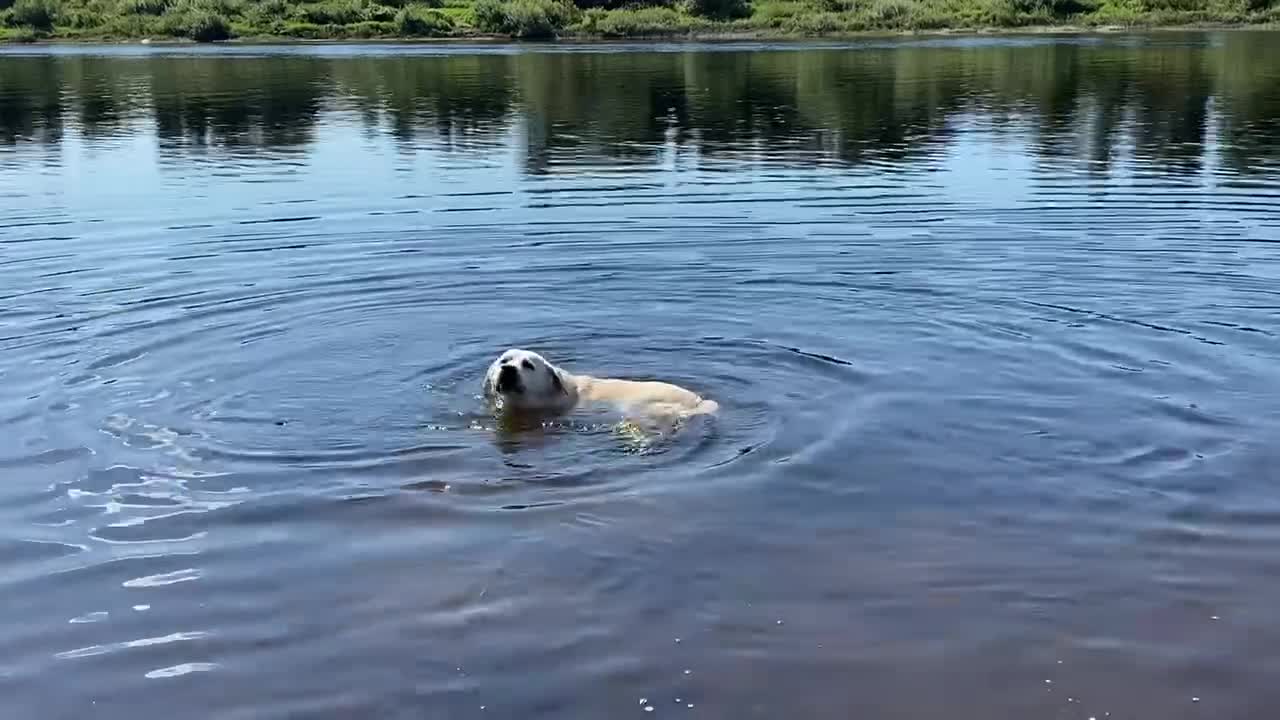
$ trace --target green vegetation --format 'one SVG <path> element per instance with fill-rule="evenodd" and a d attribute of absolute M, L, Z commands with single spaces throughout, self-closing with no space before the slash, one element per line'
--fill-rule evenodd
<path fill-rule="evenodd" d="M 422 4 L 411 4 L 402 8 L 395 14 L 394 29 L 397 34 L 408 37 L 424 37 L 447 36 L 454 30 L 455 24 L 452 18 L 439 10 L 428 7 Z"/>
<path fill-rule="evenodd" d="M 520 38 L 542 39 L 553 38 L 565 30 L 575 18 L 576 6 L 560 0 L 477 0 L 473 9 L 474 24 L 480 31 Z"/>
<path fill-rule="evenodd" d="M 1280 23 L 1280 0 L 0 0 L 0 40 L 25 41 L 43 38 L 183 38 L 203 42 L 234 38 L 290 37 L 307 39 L 498 36 L 531 39 L 566 37 L 625 37 L 703 35 L 809 36 L 872 32 L 1070 26 L 1163 26 L 1220 23 Z"/>
<path fill-rule="evenodd" d="M 11 24 L 16 27 L 27 27 L 34 31 L 50 31 L 53 27 L 55 17 L 59 9 L 55 0 L 17 0 L 10 10 L 10 16 Z"/>

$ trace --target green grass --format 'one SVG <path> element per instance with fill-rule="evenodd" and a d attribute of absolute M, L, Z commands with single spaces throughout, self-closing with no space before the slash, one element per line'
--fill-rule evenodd
<path fill-rule="evenodd" d="M 498 36 L 527 39 L 570 37 L 614 38 L 728 34 L 775 36 L 837 35 L 870 31 L 891 32 L 1043 26 L 1159 26 L 1216 23 L 1280 23 L 1280 0 L 0 0 L 0 41 L 23 42 L 45 38 L 70 39 L 169 37 L 205 42 L 237 37 L 256 38 L 286 37 L 315 39 Z"/>
<path fill-rule="evenodd" d="M 580 35 L 612 38 L 657 37 L 687 34 L 700 30 L 706 30 L 714 26 L 708 21 L 668 7 L 642 7 L 611 10 L 594 8 L 585 12 L 578 23 L 570 31 Z"/>
<path fill-rule="evenodd" d="M 394 28 L 396 33 L 402 36 L 425 37 L 433 37 L 448 36 L 453 32 L 455 25 L 455 19 L 438 9 L 428 7 L 424 4 L 411 4 L 402 8 L 394 15 Z"/>
<path fill-rule="evenodd" d="M 576 6 L 564 0 L 477 0 L 473 9 L 474 24 L 479 30 L 489 33 L 529 39 L 547 39 L 559 36 L 577 16 L 579 11 Z"/>
<path fill-rule="evenodd" d="M 41 39 L 41 34 L 30 28 L 22 28 L 4 27 L 0 29 L 0 42 L 23 43 L 28 43 L 35 42 Z"/>

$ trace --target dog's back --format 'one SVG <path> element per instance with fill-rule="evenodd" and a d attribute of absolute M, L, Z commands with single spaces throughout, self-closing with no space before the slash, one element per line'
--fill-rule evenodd
<path fill-rule="evenodd" d="M 578 390 L 580 398 L 588 401 L 608 403 L 647 414 L 670 415 L 709 414 L 718 411 L 718 404 L 684 388 L 668 383 L 656 381 L 640 381 L 582 376 L 577 376 Z"/>

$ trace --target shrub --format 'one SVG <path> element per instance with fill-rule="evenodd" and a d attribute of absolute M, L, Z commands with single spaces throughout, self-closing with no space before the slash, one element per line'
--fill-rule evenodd
<path fill-rule="evenodd" d="M 211 12 L 203 11 L 195 11 L 188 15 L 186 21 L 186 36 L 197 42 L 205 43 L 226 40 L 231 37 L 229 22 L 222 16 Z"/>
<path fill-rule="evenodd" d="M 979 11 L 977 20 L 993 26 L 1010 27 L 1022 24 L 1022 16 L 1019 12 L 1016 5 L 1021 0 L 987 0 L 977 7 Z"/>
<path fill-rule="evenodd" d="M 559 0 L 478 0 L 473 9 L 476 25 L 481 31 L 505 34 L 521 38 L 553 38 L 572 20 L 574 8 Z"/>
<path fill-rule="evenodd" d="M 125 14 L 159 16 L 166 12 L 172 3 L 172 0 L 121 0 L 118 7 L 120 13 Z"/>
<path fill-rule="evenodd" d="M 617 10 L 609 12 L 601 11 L 588 31 L 609 37 L 629 37 L 670 35 L 687 32 L 693 29 L 690 18 L 669 7 L 644 7 L 635 9 Z"/>
<path fill-rule="evenodd" d="M 820 12 L 811 14 L 801 15 L 791 18 L 784 26 L 789 32 L 806 35 L 819 35 L 839 32 L 847 30 L 846 24 L 839 14 L 829 12 Z"/>
<path fill-rule="evenodd" d="M 198 7 L 196 3 L 182 2 L 172 7 L 160 20 L 160 31 L 173 36 L 189 38 L 198 42 L 211 42 L 229 39 L 231 35 L 230 23 L 222 14 Z"/>
<path fill-rule="evenodd" d="M 1143 8 L 1138 0 L 1105 0 L 1100 6 L 1096 12 L 1089 16 L 1088 21 L 1095 24 L 1109 24 L 1126 25 L 1138 23 L 1142 14 Z"/>
<path fill-rule="evenodd" d="M 188 36 L 195 41 L 204 43 L 228 40 L 231 36 L 230 24 L 227 19 L 219 15 L 211 13 L 197 13 L 190 19 L 188 27 Z"/>
<path fill-rule="evenodd" d="M 58 13 L 57 24 L 62 27 L 70 28 L 74 30 L 88 30 L 100 28 L 107 19 L 100 13 L 85 9 L 64 10 Z"/>
<path fill-rule="evenodd" d="M 18 26 L 30 27 L 38 31 L 48 31 L 52 29 L 61 6 L 54 0 L 16 0 L 11 9 L 11 24 Z"/>
<path fill-rule="evenodd" d="M 579 21 L 575 29 L 581 32 L 588 33 L 593 33 L 597 32 L 597 27 L 599 23 L 611 13 L 602 8 L 598 7 L 594 7 L 586 10 L 579 17 Z M 578 7 L 583 7 L 579 3 Z"/>
<path fill-rule="evenodd" d="M 868 14 L 872 22 L 877 24 L 894 26 L 904 24 L 907 18 L 912 12 L 915 4 L 909 0 L 875 0 L 868 10 Z"/>
<path fill-rule="evenodd" d="M 398 14 L 398 12 L 396 8 L 378 4 L 372 4 L 365 7 L 363 16 L 365 21 L 380 22 L 385 22 L 389 23 L 394 22 Z"/>
<path fill-rule="evenodd" d="M 1210 0 L 1207 7 L 1202 8 L 1208 16 L 1218 21 L 1239 23 L 1246 21 L 1249 14 L 1253 9 L 1250 0 Z"/>
<path fill-rule="evenodd" d="M 1147 11 L 1191 11 L 1203 9 L 1205 3 L 1201 0 L 1144 0 L 1142 4 Z"/>
<path fill-rule="evenodd" d="M 475 26 L 482 31 L 498 31 L 498 28 L 505 27 L 505 2 L 501 0 L 477 0 L 473 7 L 473 18 Z"/>
<path fill-rule="evenodd" d="M 572 0 L 573 4 L 578 8 L 585 10 L 596 8 L 607 9 L 623 9 L 635 11 L 650 7 L 670 7 L 674 4 L 673 0 L 631 0 Z"/>
<path fill-rule="evenodd" d="M 246 9 L 246 15 L 252 14 L 264 18 L 283 18 L 288 16 L 293 6 L 286 0 L 259 0 L 261 1 L 251 3 Z"/>
<path fill-rule="evenodd" d="M 365 19 L 365 4 L 360 0 L 330 0 L 327 2 L 301 5 L 295 9 L 294 16 L 303 22 L 318 25 L 345 25 L 359 22 Z"/>
<path fill-rule="evenodd" d="M 1097 0 L 1048 0 L 1047 5 L 1051 13 L 1056 16 L 1065 16 L 1076 15 L 1094 11 L 1098 6 Z"/>
<path fill-rule="evenodd" d="M 0 39 L 16 43 L 33 43 L 38 41 L 42 36 L 33 29 L 26 27 L 7 30 L 0 30 Z M 8 18 L 0 18 L 1 19 L 8 20 Z"/>
<path fill-rule="evenodd" d="M 283 34 L 284 22 L 289 16 L 293 8 L 286 0 L 262 0 L 258 2 L 249 3 L 242 16 L 243 21 L 252 32 L 275 34 Z"/>
<path fill-rule="evenodd" d="M 285 36 L 306 39 L 321 39 L 329 37 L 333 34 L 327 27 L 303 22 L 286 22 L 281 29 L 281 34 Z"/>
<path fill-rule="evenodd" d="M 394 22 L 376 21 L 364 21 L 352 25 L 347 28 L 347 34 L 352 37 L 359 38 L 368 38 L 391 37 L 396 35 L 398 31 L 398 27 Z"/>
<path fill-rule="evenodd" d="M 941 8 L 925 4 L 917 4 L 912 7 L 903 24 L 907 27 L 916 30 L 941 29 L 959 24 L 959 20 Z"/>
<path fill-rule="evenodd" d="M 770 2 L 755 6 L 751 18 L 752 25 L 780 28 L 798 16 L 813 14 L 813 8 L 797 2 L 784 1 L 778 2 Z"/>
<path fill-rule="evenodd" d="M 399 34 L 407 36 L 430 37 L 448 35 L 454 28 L 453 19 L 439 10 L 426 7 L 425 5 L 414 4 L 406 6 L 397 13 L 394 20 L 395 28 Z"/>
<path fill-rule="evenodd" d="M 750 0 L 690 0 L 690 9 L 693 13 L 706 17 L 720 19 L 730 19 L 748 17 L 751 13 Z"/>
<path fill-rule="evenodd" d="M 241 14 L 244 8 L 244 0 L 173 0 L 166 13 L 172 15 L 184 15 L 199 12 L 205 12 L 227 17 L 235 16 Z"/>
<path fill-rule="evenodd" d="M 104 18 L 103 25 L 105 32 L 111 35 L 121 37 L 146 37 L 156 35 L 164 35 L 166 31 L 162 24 L 161 18 L 145 15 L 123 14 L 118 16 Z"/>

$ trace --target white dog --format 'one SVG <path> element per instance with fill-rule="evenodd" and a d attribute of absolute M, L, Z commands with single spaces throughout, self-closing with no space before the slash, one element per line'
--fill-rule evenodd
<path fill-rule="evenodd" d="M 645 418 L 682 418 L 694 415 L 716 413 L 718 404 L 686 389 L 664 382 L 611 379 L 572 374 L 552 364 L 536 352 L 517 349 L 507 351 L 491 364 L 485 376 L 484 387 L 485 396 L 501 411 L 540 413 L 564 413 L 583 403 L 608 403 L 629 415 Z"/>

